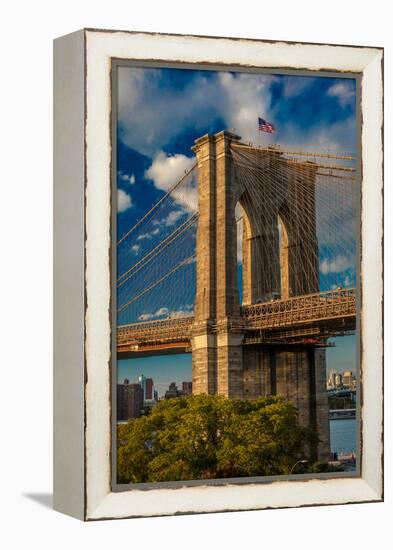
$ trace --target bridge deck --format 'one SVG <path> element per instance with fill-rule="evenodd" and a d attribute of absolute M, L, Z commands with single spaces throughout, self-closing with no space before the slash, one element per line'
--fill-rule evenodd
<path fill-rule="evenodd" d="M 286 300 L 277 300 L 245 306 L 241 307 L 240 316 L 233 328 L 245 331 L 245 343 L 255 341 L 255 333 L 259 333 L 259 343 L 273 341 L 289 342 L 294 339 L 316 337 L 328 337 L 354 330 L 356 323 L 356 294 L 355 289 L 340 289 L 332 291 L 293 297 Z M 193 316 L 183 317 L 130 324 L 118 327 L 117 338 L 117 350 L 119 354 L 131 354 L 135 352 L 161 350 L 187 350 L 190 345 L 194 320 Z"/>
<path fill-rule="evenodd" d="M 247 320 L 247 324 L 248 328 L 269 329 L 312 323 L 325 322 L 329 320 L 343 319 L 347 317 L 353 318 L 356 313 L 356 296 L 355 289 L 342 289 L 328 292 L 293 297 L 287 300 L 279 300 L 246 306 L 241 308 L 242 317 Z"/>

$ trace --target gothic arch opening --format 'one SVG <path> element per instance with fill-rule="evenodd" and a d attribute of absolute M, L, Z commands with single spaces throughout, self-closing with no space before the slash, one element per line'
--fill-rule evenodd
<path fill-rule="evenodd" d="M 241 304 L 246 305 L 269 301 L 280 298 L 281 292 L 281 287 L 286 288 L 287 275 L 281 273 L 280 267 L 281 263 L 281 255 L 288 251 L 287 234 L 283 223 L 279 219 L 276 212 L 275 216 L 263 205 L 253 203 L 245 192 L 240 198 L 236 206 L 235 213 L 237 224 L 237 270 L 239 295 Z M 283 256 L 283 265 L 287 265 L 285 261 Z"/>
<path fill-rule="evenodd" d="M 235 211 L 235 215 L 237 227 L 237 277 L 239 297 L 239 301 L 241 305 L 252 304 L 252 284 L 251 261 L 251 247 L 252 231 L 250 221 L 246 211 L 239 200 L 236 206 Z"/>
<path fill-rule="evenodd" d="M 289 299 L 289 257 L 288 259 L 289 248 L 288 233 L 285 225 L 280 215 L 278 215 L 278 226 L 279 246 L 280 268 L 280 299 Z"/>

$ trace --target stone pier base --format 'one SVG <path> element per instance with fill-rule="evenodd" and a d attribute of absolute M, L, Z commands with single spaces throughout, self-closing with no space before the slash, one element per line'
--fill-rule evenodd
<path fill-rule="evenodd" d="M 317 430 L 320 440 L 318 444 L 310 450 L 314 460 L 328 461 L 330 454 L 330 441 L 328 407 L 326 388 L 326 367 L 325 350 L 305 349 L 300 349 L 292 351 L 282 348 L 271 348 L 259 346 L 243 346 L 243 383 L 245 399 L 254 399 L 260 396 L 275 395 L 280 395 L 294 403 L 297 409 L 300 424 L 312 427 Z"/>
<path fill-rule="evenodd" d="M 326 390 L 326 367 L 325 350 L 305 349 L 292 350 L 256 345 L 245 346 L 241 344 L 242 335 L 225 332 L 216 334 L 205 333 L 193 337 L 193 393 L 219 394 L 231 398 L 255 399 L 261 396 L 279 395 L 289 400 L 297 407 L 300 425 L 313 427 L 318 433 L 320 442 L 311 448 L 311 455 L 314 460 L 327 461 L 330 455 L 330 440 L 328 406 Z"/>
<path fill-rule="evenodd" d="M 199 327 L 199 329 L 192 339 L 192 385 L 194 394 L 199 394 L 203 393 L 210 394 L 217 394 L 217 354 L 216 335 L 212 333 L 208 327 Z"/>

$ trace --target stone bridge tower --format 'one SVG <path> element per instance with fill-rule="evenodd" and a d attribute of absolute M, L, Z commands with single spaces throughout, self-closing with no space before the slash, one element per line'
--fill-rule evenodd
<path fill-rule="evenodd" d="M 256 151 L 258 164 L 266 166 L 284 185 L 284 194 L 269 196 L 269 201 L 249 199 L 234 162 L 231 146 L 240 140 L 239 136 L 226 131 L 213 135 L 205 135 L 197 140 L 193 148 L 197 158 L 199 205 L 197 244 L 195 318 L 192 341 L 193 393 L 221 394 L 228 397 L 250 399 L 265 395 L 281 395 L 293 401 L 298 409 L 300 423 L 318 428 L 320 443 L 312 452 L 319 460 L 327 459 L 329 452 L 329 432 L 326 390 L 326 363 L 324 350 L 305 347 L 243 345 L 245 325 L 241 321 L 237 267 L 237 229 L 235 210 L 237 203 L 241 205 L 245 219 L 243 227 L 243 304 L 253 304 L 272 293 L 278 293 L 284 298 L 318 291 L 318 261 L 315 219 L 315 170 L 312 163 L 305 163 L 301 178 L 307 178 L 308 192 L 306 198 L 297 182 L 299 172 L 292 169 L 289 163 L 279 162 L 280 153 L 277 149 Z M 307 225 L 307 244 L 298 239 L 299 224 Z M 278 228 L 278 218 L 282 223 L 281 240 Z M 315 255 L 310 258 L 310 247 L 315 249 Z"/>

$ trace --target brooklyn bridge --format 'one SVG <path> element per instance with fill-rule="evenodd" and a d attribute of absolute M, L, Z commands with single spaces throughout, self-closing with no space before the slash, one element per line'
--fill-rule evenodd
<path fill-rule="evenodd" d="M 293 401 L 298 409 L 300 422 L 317 428 L 320 440 L 314 450 L 316 458 L 327 459 L 329 452 L 329 431 L 326 386 L 326 350 L 330 338 L 349 334 L 356 329 L 355 261 L 356 253 L 356 159 L 350 155 L 313 151 L 287 151 L 278 146 L 264 147 L 242 142 L 240 136 L 225 131 L 197 139 L 193 148 L 196 158 L 195 165 L 183 174 L 142 217 L 119 238 L 117 245 L 117 346 L 118 358 L 135 357 L 139 355 L 190 352 L 192 356 L 193 393 L 223 394 L 228 397 L 251 399 L 263 395 L 281 395 Z"/>

